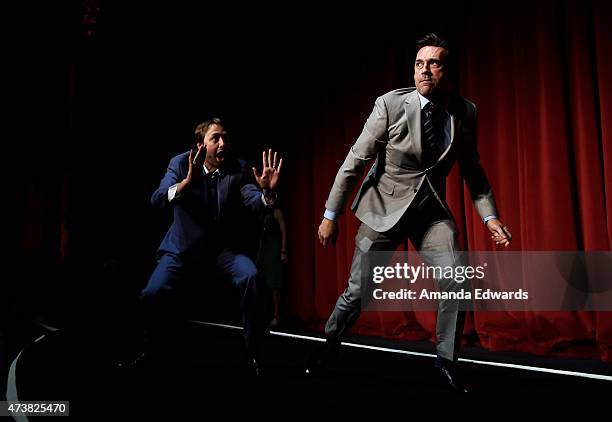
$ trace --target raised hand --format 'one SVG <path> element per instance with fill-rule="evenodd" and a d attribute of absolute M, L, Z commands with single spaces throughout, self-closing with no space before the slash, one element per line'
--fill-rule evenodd
<path fill-rule="evenodd" d="M 274 190 L 278 184 L 283 160 L 281 159 L 277 163 L 277 153 L 270 149 L 267 154 L 264 150 L 262 161 L 263 167 L 260 175 L 255 167 L 252 168 L 255 179 L 260 187 L 265 190 Z"/>
<path fill-rule="evenodd" d="M 187 176 L 185 180 L 189 183 L 194 179 L 201 177 L 202 171 L 203 166 L 206 155 L 206 149 L 202 143 L 194 150 L 190 150 L 189 159 L 189 163 L 188 172 Z"/>

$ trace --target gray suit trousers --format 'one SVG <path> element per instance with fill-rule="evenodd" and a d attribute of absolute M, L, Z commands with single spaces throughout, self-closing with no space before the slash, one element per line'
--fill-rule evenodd
<path fill-rule="evenodd" d="M 361 296 L 362 264 L 368 252 L 379 251 L 393 251 L 408 237 L 428 265 L 461 265 L 458 246 L 456 225 L 450 216 L 435 201 L 424 201 L 418 209 L 409 208 L 396 225 L 387 232 L 377 232 L 362 223 L 356 237 L 356 245 L 347 287 L 338 299 L 334 309 L 326 324 L 325 333 L 328 340 L 336 342 L 344 337 L 358 318 L 361 308 Z M 465 317 L 462 305 L 458 300 L 448 299 L 439 301 L 436 327 L 438 356 L 453 361 L 457 359 Z M 449 279 L 437 280 L 439 291 L 457 290 L 468 287 L 465 282 L 461 285 Z"/>

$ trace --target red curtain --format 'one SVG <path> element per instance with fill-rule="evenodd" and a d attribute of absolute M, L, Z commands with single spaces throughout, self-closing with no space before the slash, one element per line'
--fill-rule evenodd
<path fill-rule="evenodd" d="M 609 77 L 612 67 L 609 53 L 612 49 L 611 10 L 606 1 L 582 2 L 575 1 L 557 2 L 551 0 L 526 4 L 522 8 L 491 2 L 466 5 L 457 39 L 461 53 L 459 59 L 461 93 L 476 103 L 479 110 L 479 148 L 483 164 L 493 186 L 502 219 L 515 235 L 511 250 L 533 251 L 556 250 L 610 250 L 612 242 L 612 86 Z M 325 250 L 317 243 L 316 232 L 333 179 L 350 146 L 359 134 L 376 96 L 396 87 L 411 85 L 412 58 L 402 58 L 396 50 L 377 47 L 379 56 L 366 55 L 352 70 L 350 89 L 341 87 L 324 98 L 313 113 L 313 126 L 301 135 L 289 185 L 296 188 L 286 203 L 293 263 L 290 268 L 289 309 L 310 327 L 321 330 L 338 296 L 346 286 L 358 222 L 348 209 L 339 224 L 341 233 L 335 248 Z M 480 344 L 489 350 L 514 350 L 534 353 L 597 358 L 612 362 L 612 314 L 605 312 L 475 312 L 469 319 L 464 332 L 477 333 Z M 435 339 L 435 312 L 364 312 L 352 332 L 404 339 Z M 448 201 L 457 219 L 463 245 L 470 250 L 495 250 L 455 168 L 448 180 Z"/>

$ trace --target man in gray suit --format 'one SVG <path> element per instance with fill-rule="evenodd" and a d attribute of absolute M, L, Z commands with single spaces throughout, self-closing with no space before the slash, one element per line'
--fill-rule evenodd
<path fill-rule="evenodd" d="M 476 105 L 454 93 L 449 77 L 450 53 L 447 42 L 433 33 L 418 41 L 414 70 L 415 88 L 396 89 L 378 98 L 361 134 L 350 150 L 336 177 L 327 201 L 325 214 L 318 231 L 320 242 L 325 246 L 334 242 L 338 232 L 337 219 L 369 162 L 375 160 L 351 208 L 362 223 L 358 231 L 348 286 L 339 298 L 325 328 L 327 342 L 311 359 L 305 374 L 310 375 L 322 370 L 335 356 L 341 340 L 358 318 L 362 302 L 362 265 L 369 252 L 394 250 L 408 237 L 424 259 L 430 265 L 445 265 L 449 259 L 456 264 L 459 258 L 456 225 L 445 199 L 446 178 L 456 160 L 476 208 L 496 244 L 508 246 L 512 237 L 506 226 L 498 219 L 492 190 L 480 162 L 477 147 Z M 465 315 L 457 300 L 439 301 L 436 332 L 437 336 L 437 353 L 436 366 L 444 383 L 457 391 L 467 392 L 466 386 L 457 378 L 454 368 L 460 343 Z M 458 289 L 458 284 L 452 280 L 437 280 L 440 290 Z"/>

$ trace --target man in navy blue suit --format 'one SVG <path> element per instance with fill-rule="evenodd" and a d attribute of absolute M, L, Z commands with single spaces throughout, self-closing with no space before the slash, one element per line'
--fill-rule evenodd
<path fill-rule="evenodd" d="M 244 251 L 244 233 L 241 226 L 246 212 L 263 213 L 274 203 L 276 198 L 275 189 L 279 180 L 282 162 L 272 150 L 263 153 L 263 167 L 261 173 L 252 167 L 253 178 L 243 161 L 231 156 L 227 132 L 222 121 L 216 117 L 198 125 L 195 131 L 197 148 L 172 158 L 158 189 L 152 194 L 151 203 L 157 207 L 172 207 L 174 219 L 158 250 L 158 263 L 142 293 L 142 301 L 152 307 L 156 319 L 165 318 L 163 311 L 169 308 L 158 306 L 175 293 L 177 288 L 188 279 L 200 283 L 206 283 L 219 276 L 229 280 L 239 292 L 244 328 L 244 336 L 250 364 L 258 374 L 257 354 L 261 332 L 256 310 L 257 284 L 258 280 L 256 265 Z"/>

